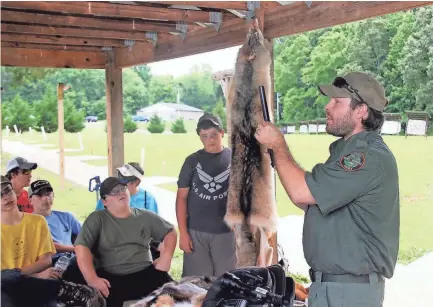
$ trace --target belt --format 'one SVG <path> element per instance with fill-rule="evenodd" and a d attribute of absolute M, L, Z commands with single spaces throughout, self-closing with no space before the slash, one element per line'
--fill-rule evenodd
<path fill-rule="evenodd" d="M 320 273 L 321 275 L 321 282 L 326 282 L 349 283 L 368 283 L 371 281 L 370 278 L 371 275 L 376 275 L 377 276 L 377 280 L 379 281 L 383 280 L 383 276 L 381 274 L 377 273 L 373 273 L 369 275 L 364 275 L 342 274 L 336 274 L 322 273 L 314 270 L 310 268 L 309 272 L 310 278 L 312 282 L 319 281 L 316 277 L 316 273 Z"/>

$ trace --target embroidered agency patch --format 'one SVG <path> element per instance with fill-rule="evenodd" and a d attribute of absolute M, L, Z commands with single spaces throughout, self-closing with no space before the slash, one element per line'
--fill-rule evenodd
<path fill-rule="evenodd" d="M 365 162 L 365 157 L 363 153 L 359 151 L 355 151 L 348 154 L 347 154 L 341 158 L 340 163 L 341 166 L 344 170 L 349 171 L 356 171 L 360 169 L 364 166 Z"/>

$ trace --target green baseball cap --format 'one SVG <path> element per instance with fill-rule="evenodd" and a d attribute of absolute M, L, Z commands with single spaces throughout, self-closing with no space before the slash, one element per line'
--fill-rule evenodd
<path fill-rule="evenodd" d="M 385 96 L 385 92 L 384 88 L 375 78 L 368 74 L 361 72 L 352 72 L 342 77 L 337 77 L 332 84 L 326 84 L 318 86 L 320 92 L 325 96 L 339 98 L 353 98 L 366 104 L 373 109 L 382 112 L 387 105 L 388 101 Z"/>

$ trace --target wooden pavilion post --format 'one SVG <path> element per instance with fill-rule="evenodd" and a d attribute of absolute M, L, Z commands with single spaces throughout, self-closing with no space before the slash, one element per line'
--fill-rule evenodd
<path fill-rule="evenodd" d="M 105 68 L 106 84 L 106 113 L 107 135 L 108 161 L 108 172 L 109 176 L 116 176 L 116 168 L 122 166 L 124 163 L 124 136 L 123 107 L 122 84 L 122 68 L 115 68 L 114 55 L 114 51 L 109 51 Z"/>

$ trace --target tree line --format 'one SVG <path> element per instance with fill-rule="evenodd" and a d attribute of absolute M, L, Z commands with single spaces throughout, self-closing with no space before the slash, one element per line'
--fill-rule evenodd
<path fill-rule="evenodd" d="M 274 54 L 275 91 L 279 93 L 282 110 L 281 115 L 278 119 L 280 123 L 323 118 L 327 98 L 320 95 L 317 89 L 318 84 L 331 82 L 337 76 L 354 70 L 368 72 L 384 84 L 390 103 L 384 111 L 404 115 L 407 110 L 427 111 L 433 118 L 433 34 L 433 5 L 412 10 L 286 37 L 276 40 Z M 57 123 L 56 87 L 59 81 L 73 86 L 65 94 L 65 126 L 71 126 L 70 131 L 80 130 L 85 116 L 92 115 L 105 120 L 105 75 L 103 70 L 51 69 L 1 67 L 2 89 L 3 126 L 10 123 L 22 126 L 21 130 L 27 130 L 26 126 L 38 126 L 42 123 L 49 123 L 52 129 L 56 129 Z M 207 65 L 195 65 L 188 74 L 177 78 L 170 76 L 152 76 L 149 66 L 143 65 L 123 70 L 123 90 L 124 112 L 126 118 L 143 107 L 160 102 L 176 102 L 178 93 L 182 103 L 220 115 L 225 124 L 224 97 L 219 84 L 211 79 L 212 69 Z"/>

